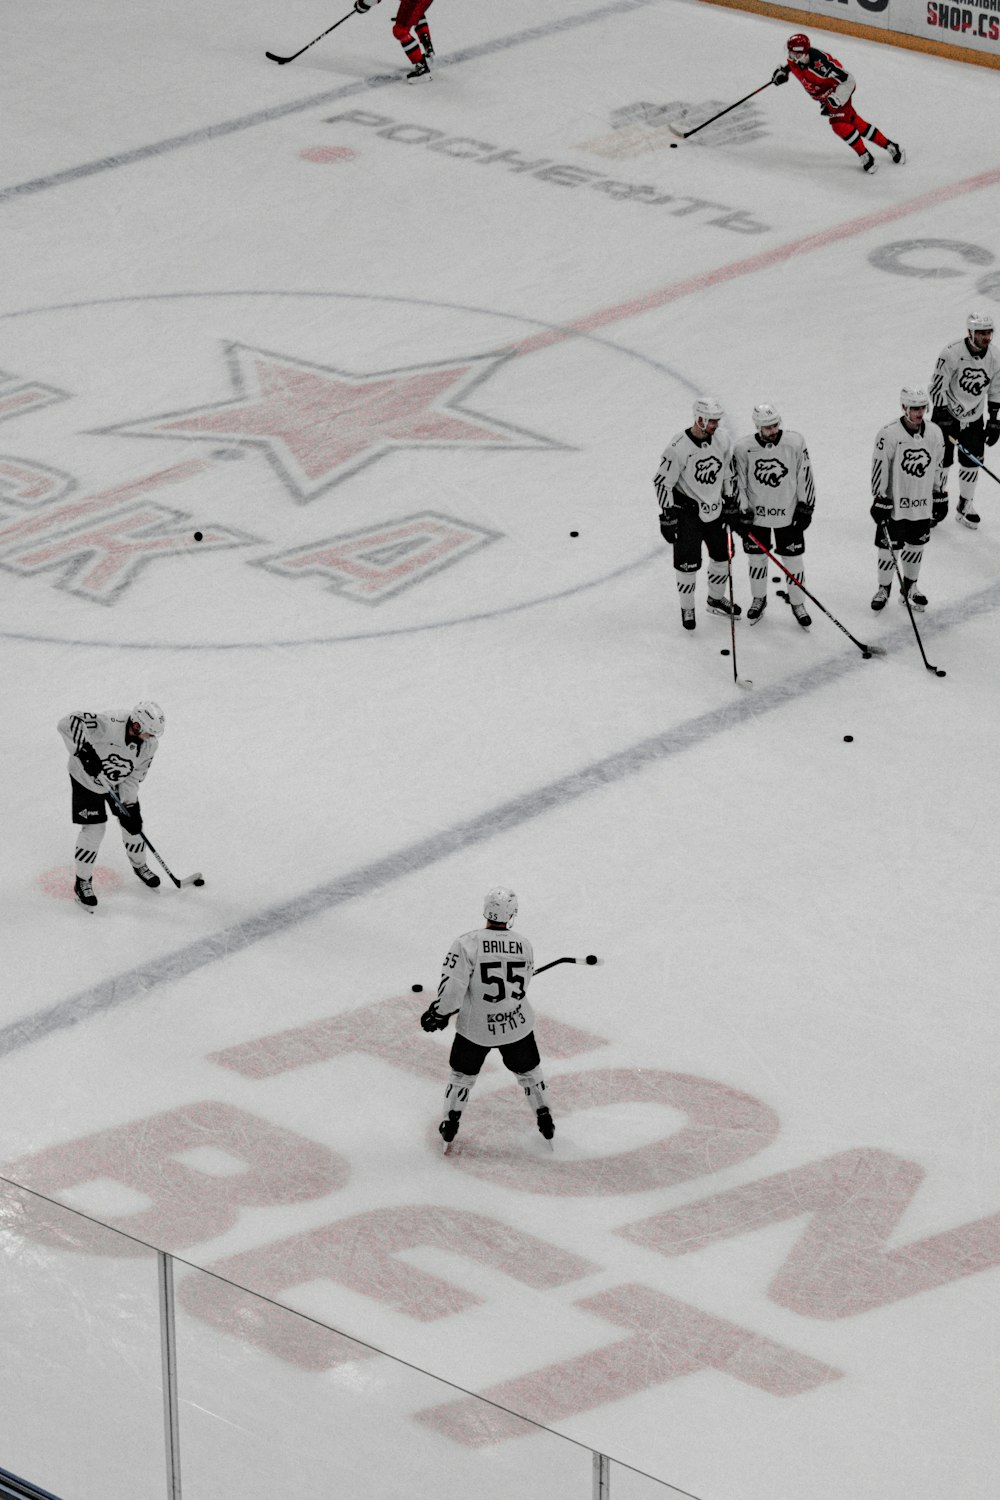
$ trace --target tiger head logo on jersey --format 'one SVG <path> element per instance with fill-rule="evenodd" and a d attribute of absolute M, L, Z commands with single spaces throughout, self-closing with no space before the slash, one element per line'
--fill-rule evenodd
<path fill-rule="evenodd" d="M 966 366 L 962 371 L 958 384 L 962 391 L 974 397 L 979 397 L 990 383 L 990 375 L 983 369 Z"/>
<path fill-rule="evenodd" d="M 912 476 L 921 477 L 926 474 L 931 461 L 931 456 L 928 449 L 922 448 L 908 448 L 903 451 L 901 458 L 901 466 L 904 472 Z"/>
<path fill-rule="evenodd" d="M 756 459 L 754 466 L 754 478 L 759 483 L 776 489 L 789 471 L 782 461 L 775 457 Z"/>
<path fill-rule="evenodd" d="M 694 476 L 697 483 L 707 485 L 713 485 L 720 474 L 722 467 L 721 460 L 714 455 L 696 460 Z"/>

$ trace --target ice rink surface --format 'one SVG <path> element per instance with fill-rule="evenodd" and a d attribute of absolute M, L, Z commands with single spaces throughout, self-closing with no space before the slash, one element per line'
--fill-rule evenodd
<path fill-rule="evenodd" d="M 434 81 L 408 89 L 386 2 L 280 69 L 263 52 L 294 50 L 337 18 L 311 2 L 96 5 L 20 7 L 9 16 L 0 206 L 5 269 L 0 319 L 0 627 L 3 668 L 3 1175 L 583 1443 L 575 1449 L 302 1322 L 265 1316 L 199 1272 L 178 1267 L 185 1496 L 219 1500 L 256 1488 L 299 1495 L 590 1494 L 589 1446 L 705 1500 L 981 1500 L 1000 1467 L 1000 1206 L 995 828 L 1000 486 L 980 476 L 978 534 L 944 521 L 923 560 L 925 669 L 897 598 L 877 617 L 868 471 L 874 437 L 975 308 L 1000 302 L 1000 116 L 994 72 L 815 31 L 858 78 L 856 106 L 910 154 L 867 178 L 793 81 L 672 151 L 665 120 L 696 122 L 770 77 L 789 24 L 674 0 L 433 5 Z M 162 1492 L 162 1428 L 154 1260 L 4 1190 L 0 1463 L 73 1500 L 126 1500 Z M 887 648 L 870 662 L 817 610 L 803 633 L 775 592 L 759 628 L 736 627 L 741 692 L 734 687 L 728 622 L 706 615 L 699 574 L 697 632 L 684 634 L 651 483 L 661 450 L 704 391 L 721 398 L 734 437 L 765 398 L 809 441 L 819 498 L 805 557 L 806 583 L 855 636 Z M 538 961 L 595 951 L 603 968 L 556 967 L 532 986 L 558 1135 L 548 1156 L 512 1081 L 490 1060 L 447 1159 L 436 1136 L 449 1041 L 417 1027 L 444 951 L 497 881 L 513 884 Z M 124 707 L 148 695 L 164 704 L 169 727 L 142 796 L 147 831 L 176 873 L 204 870 L 205 889 L 141 888 L 111 827 L 101 852 L 93 917 L 70 900 L 73 836 L 58 719 L 71 709 Z M 616 1468 L 616 1497 L 664 1492 Z M 735 597 L 750 602 L 743 555 L 736 556 Z"/>

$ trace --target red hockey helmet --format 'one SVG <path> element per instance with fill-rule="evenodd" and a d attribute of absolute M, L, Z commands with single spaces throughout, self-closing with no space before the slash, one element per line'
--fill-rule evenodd
<path fill-rule="evenodd" d="M 811 48 L 809 37 L 803 33 L 797 33 L 790 36 L 787 43 L 787 52 L 790 57 L 807 56 Z"/>

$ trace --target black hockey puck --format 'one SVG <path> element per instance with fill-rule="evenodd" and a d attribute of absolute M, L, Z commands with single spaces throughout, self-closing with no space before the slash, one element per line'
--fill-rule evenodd
<path fill-rule="evenodd" d="M 199 877 L 192 882 L 197 887 L 202 887 L 205 885 L 205 881 L 203 877 Z"/>
<path fill-rule="evenodd" d="M 862 658 L 867 660 L 872 658 L 872 653 L 869 651 L 866 650 L 862 652 Z"/>
<path fill-rule="evenodd" d="M 418 983 L 414 983 L 411 987 L 412 993 L 420 993 L 424 990 L 422 984 Z"/>
<path fill-rule="evenodd" d="M 843 738 L 845 743 L 852 743 L 854 738 L 853 735 L 844 735 Z"/>
<path fill-rule="evenodd" d="M 574 530 L 570 532 L 571 538 L 577 538 L 579 535 L 579 531 Z"/>
<path fill-rule="evenodd" d="M 678 149 L 678 142 L 670 142 L 670 149 Z"/>
<path fill-rule="evenodd" d="M 203 533 L 197 530 L 194 534 L 194 541 L 201 541 L 203 538 Z"/>
<path fill-rule="evenodd" d="M 724 656 L 728 656 L 730 653 L 729 648 L 722 648 L 719 653 Z"/>
<path fill-rule="evenodd" d="M 940 678 L 944 678 L 947 674 L 945 669 L 936 669 L 936 676 Z"/>
<path fill-rule="evenodd" d="M 588 954 L 586 957 L 586 964 L 591 965 L 597 964 L 598 960 L 597 956 L 593 954 Z"/>

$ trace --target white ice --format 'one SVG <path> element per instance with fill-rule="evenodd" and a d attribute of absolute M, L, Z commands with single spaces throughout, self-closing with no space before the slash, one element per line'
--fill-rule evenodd
<path fill-rule="evenodd" d="M 926 672 L 904 610 L 875 615 L 868 472 L 873 436 L 978 304 L 995 311 L 1000 290 L 996 74 L 816 30 L 858 77 L 857 107 L 909 150 L 869 179 L 793 82 L 681 147 L 616 113 L 644 103 L 699 119 L 768 79 L 789 23 L 674 0 L 434 5 L 434 81 L 407 89 L 386 1 L 281 68 L 263 54 L 301 46 L 337 18 L 316 2 L 16 7 L 5 21 L 0 412 L 4 1000 L 0 1028 L 3 1177 L 177 1256 L 184 1496 L 218 1500 L 248 1491 L 319 1495 L 590 1494 L 590 1447 L 612 1456 L 615 1497 L 664 1493 L 624 1464 L 704 1500 L 978 1500 L 994 1493 L 1000 1454 L 996 846 L 998 480 L 979 476 L 980 533 L 942 523 L 924 558 Z M 0 1463 L 70 1500 L 132 1500 L 164 1492 L 155 1257 L 8 1186 L 2 1201 Z M 661 450 L 705 390 L 720 396 L 736 436 L 764 398 L 808 437 L 819 495 L 805 582 L 853 635 L 887 650 L 870 662 L 817 608 L 807 635 L 775 594 L 759 628 L 737 627 L 738 692 L 726 622 L 706 615 L 700 574 L 697 632 L 685 635 L 650 481 Z M 417 1027 L 448 941 L 479 921 L 481 894 L 498 880 L 514 885 L 538 960 L 596 952 L 604 967 L 556 967 L 532 986 L 558 1134 L 548 1157 L 511 1079 L 490 1060 L 448 1159 L 436 1137 L 448 1042 Z M 102 845 L 95 916 L 69 901 L 73 840 L 58 717 L 72 708 L 124 706 L 144 695 L 163 702 L 169 726 L 142 798 L 148 834 L 177 874 L 204 870 L 205 888 L 148 892 L 130 877 L 115 827 Z M 380 591 L 288 563 L 379 528 Z M 238 396 L 258 379 L 284 382 L 293 432 L 225 430 Z M 559 1433 L 470 1432 L 460 1390 L 485 1394 Z M 399 1365 L 219 1285 L 213 1270 L 402 1361 Z M 95 527 L 174 539 L 140 566 Z M 345 416 L 343 392 L 407 378 L 403 393 Z M 293 1061 L 274 1072 L 255 1041 L 298 1028 Z M 411 578 L 404 566 L 419 538 L 440 550 Z M 750 599 L 741 553 L 735 596 Z"/>

